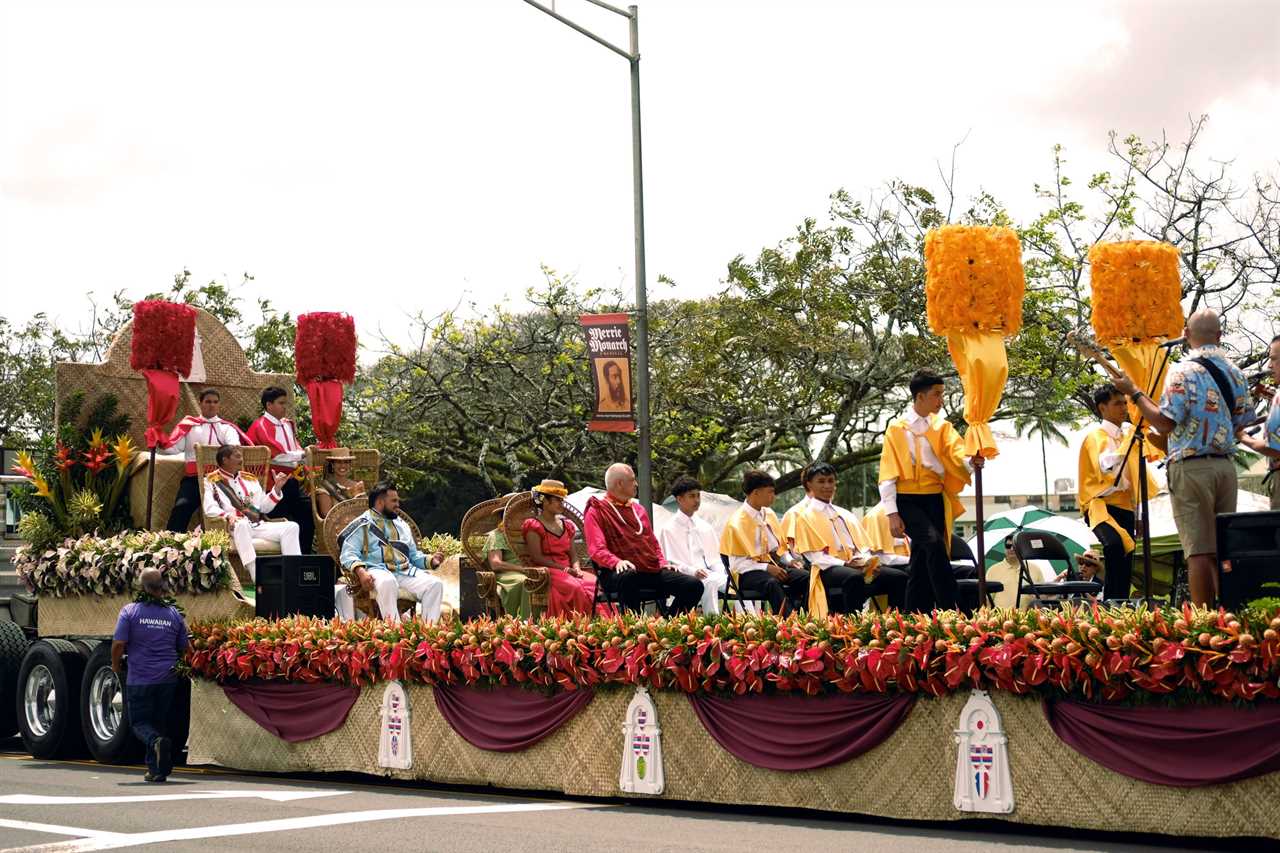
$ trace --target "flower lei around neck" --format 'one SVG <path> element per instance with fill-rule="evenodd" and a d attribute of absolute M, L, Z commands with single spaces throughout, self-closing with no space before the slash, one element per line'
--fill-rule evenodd
<path fill-rule="evenodd" d="M 175 598 L 171 595 L 159 596 L 153 595 L 142 589 L 137 592 L 133 598 L 134 603 L 149 604 L 172 607 L 185 617 L 185 611 Z"/>

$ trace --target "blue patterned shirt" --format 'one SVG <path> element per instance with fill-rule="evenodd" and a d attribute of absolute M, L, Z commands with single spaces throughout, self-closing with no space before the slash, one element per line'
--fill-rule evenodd
<path fill-rule="evenodd" d="M 397 518 L 393 521 L 372 510 L 368 510 L 350 523 L 339 535 L 341 545 L 339 563 L 343 569 L 365 568 L 369 570 L 384 570 L 413 577 L 420 570 L 427 569 L 427 557 L 417 547 L 409 527 L 403 519 Z M 402 543 L 403 551 L 390 546 L 389 542 Z M 374 533 L 375 529 L 380 533 L 380 537 Z"/>
<path fill-rule="evenodd" d="M 1253 420 L 1252 402 L 1243 372 L 1229 362 L 1220 346 L 1210 345 L 1190 351 L 1183 360 L 1169 368 L 1165 390 L 1160 402 L 1160 410 L 1175 423 L 1168 442 L 1168 458 L 1170 462 L 1195 456 L 1233 454 L 1236 449 L 1235 430 Z M 1206 369 L 1191 360 L 1197 357 L 1207 357 L 1221 370 L 1235 395 L 1235 409 L 1230 413 L 1213 377 Z"/>
<path fill-rule="evenodd" d="M 1265 439 L 1269 447 L 1274 450 L 1280 450 L 1280 391 L 1273 396 L 1271 405 L 1265 425 Z"/>

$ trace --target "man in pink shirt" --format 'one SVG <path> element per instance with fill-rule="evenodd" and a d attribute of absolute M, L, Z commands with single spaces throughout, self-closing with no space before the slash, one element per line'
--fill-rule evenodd
<path fill-rule="evenodd" d="M 593 497 L 589 499 L 584 517 L 584 534 L 590 558 L 597 568 L 599 581 L 607 591 L 615 592 L 623 610 L 640 611 L 643 599 L 656 597 L 658 609 L 664 615 L 690 611 L 702 597 L 702 584 L 697 578 L 670 568 L 655 535 L 648 515 L 634 498 L 637 488 L 635 473 L 629 466 L 620 463 L 611 466 L 605 473 L 606 495 L 604 500 Z M 667 607 L 667 598 L 674 598 L 672 605 Z"/>

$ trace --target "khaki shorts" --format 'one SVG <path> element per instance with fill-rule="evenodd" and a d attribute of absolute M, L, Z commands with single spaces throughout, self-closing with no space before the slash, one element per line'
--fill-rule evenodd
<path fill-rule="evenodd" d="M 1235 465 L 1229 458 L 1197 458 L 1175 461 L 1168 466 L 1168 481 L 1173 519 L 1176 524 L 1184 556 L 1216 554 L 1216 518 L 1218 514 L 1236 512 L 1238 485 Z"/>

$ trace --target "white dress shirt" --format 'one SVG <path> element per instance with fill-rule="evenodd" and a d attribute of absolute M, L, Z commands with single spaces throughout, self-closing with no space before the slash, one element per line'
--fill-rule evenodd
<path fill-rule="evenodd" d="M 699 569 L 710 573 L 723 573 L 724 569 L 719 553 L 719 541 L 714 529 L 703 519 L 677 511 L 672 519 L 659 532 L 659 544 L 671 567 L 686 574 L 695 575 Z"/>
<path fill-rule="evenodd" d="M 928 441 L 924 437 L 931 425 L 931 417 L 921 415 L 910 405 L 904 417 L 909 435 L 908 450 L 912 464 L 916 462 L 917 446 L 920 450 L 920 464 L 941 476 L 945 475 L 945 470 L 941 462 L 937 457 Z M 888 514 L 898 513 L 896 478 L 885 480 L 879 483 L 879 494 Z"/>
<path fill-rule="evenodd" d="M 755 541 L 756 555 L 776 552 L 782 545 L 767 524 L 767 514 L 765 508 L 755 509 L 744 501 L 741 509 L 754 519 L 758 520 L 757 532 Z M 741 574 L 752 571 L 767 570 L 769 564 L 755 560 L 754 556 L 734 556 L 730 558 L 730 569 Z"/>
<path fill-rule="evenodd" d="M 194 464 L 196 460 L 196 445 L 201 444 L 217 447 L 224 445 L 240 445 L 239 432 L 233 425 L 218 416 L 211 419 L 199 418 L 199 423 L 189 430 L 172 445 L 167 448 L 158 449 L 158 454 L 171 455 L 183 454 L 187 463 Z"/>
<path fill-rule="evenodd" d="M 1109 439 L 1108 449 L 1099 454 L 1100 467 L 1103 473 L 1113 476 L 1122 463 L 1124 458 L 1120 450 L 1121 446 L 1129 431 L 1104 420 L 1101 424 Z M 1100 492 L 1098 497 L 1104 497 L 1114 493 L 1126 491 L 1130 488 L 1126 471 L 1121 477 L 1119 484 L 1107 487 Z"/>
<path fill-rule="evenodd" d="M 265 419 L 274 426 L 276 442 L 285 450 L 273 458 L 272 462 L 279 467 L 295 467 L 303 460 L 304 452 L 297 440 L 291 423 L 276 418 L 268 413 L 264 412 Z"/>
<path fill-rule="evenodd" d="M 855 539 L 852 528 L 842 511 L 833 504 L 822 501 L 815 497 L 809 497 L 809 506 L 824 517 L 831 526 L 836 543 L 853 554 L 855 558 L 860 556 L 869 556 L 869 554 L 863 555 Z M 804 557 L 812 564 L 824 567 L 844 565 L 845 561 L 833 555 L 820 551 L 805 552 Z"/>

